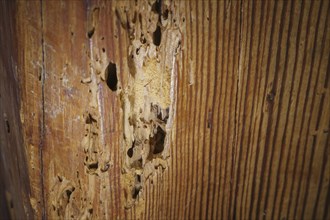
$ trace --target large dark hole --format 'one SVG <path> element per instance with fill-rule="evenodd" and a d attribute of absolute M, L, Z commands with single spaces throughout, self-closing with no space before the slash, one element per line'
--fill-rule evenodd
<path fill-rule="evenodd" d="M 136 181 L 139 183 L 141 183 L 141 175 L 136 175 Z"/>
<path fill-rule="evenodd" d="M 117 85 L 118 81 L 117 74 L 116 64 L 110 62 L 105 71 L 106 82 L 108 86 L 112 91 L 116 91 L 117 89 Z"/>
<path fill-rule="evenodd" d="M 92 163 L 88 165 L 88 169 L 93 170 L 97 170 L 98 168 L 98 162 L 94 162 L 96 163 Z"/>
<path fill-rule="evenodd" d="M 158 13 L 160 17 L 162 10 L 162 1 L 160 0 L 156 0 L 154 4 L 152 6 L 152 10 L 157 13 Z"/>
<path fill-rule="evenodd" d="M 159 25 L 157 25 L 157 27 L 154 33 L 153 34 L 153 43 L 157 46 L 159 46 L 161 42 L 161 29 Z"/>
<path fill-rule="evenodd" d="M 136 187 L 136 185 L 133 189 L 132 196 L 135 200 L 136 199 L 141 189 L 141 187 Z"/>
<path fill-rule="evenodd" d="M 135 144 L 135 139 L 132 144 L 132 147 L 128 149 L 127 154 L 131 159 L 132 157 L 134 152 L 133 148 L 134 150 Z"/>
<path fill-rule="evenodd" d="M 163 14 L 164 21 L 165 20 L 167 20 L 168 19 L 169 11 L 170 10 L 166 9 Z"/>
<path fill-rule="evenodd" d="M 164 149 L 164 144 L 166 133 L 162 128 L 158 126 L 156 134 L 150 139 L 150 145 L 153 146 L 153 154 L 157 154 L 162 152 Z"/>
<path fill-rule="evenodd" d="M 133 155 L 133 148 L 129 148 L 127 152 L 127 154 L 131 159 Z"/>

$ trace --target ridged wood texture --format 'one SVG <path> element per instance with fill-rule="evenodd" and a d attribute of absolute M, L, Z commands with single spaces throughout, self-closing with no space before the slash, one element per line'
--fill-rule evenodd
<path fill-rule="evenodd" d="M 108 60 L 117 64 L 119 80 L 124 84 L 128 77 L 127 54 L 129 44 L 127 31 L 122 28 L 114 11 L 116 4 L 134 5 L 134 1 L 94 1 L 90 2 L 70 1 L 18 1 L 19 61 L 23 106 L 25 136 L 30 174 L 33 206 L 37 217 L 45 216 L 51 218 L 52 206 L 51 191 L 59 174 L 75 185 L 68 207 L 74 218 L 93 207 L 92 216 L 96 219 L 130 219 L 134 218 L 157 219 L 330 219 L 329 102 L 329 46 L 330 40 L 329 1 L 212 1 L 173 1 L 170 8 L 176 13 L 183 36 L 182 44 L 183 49 L 177 63 L 178 83 L 175 127 L 168 167 L 163 171 L 159 170 L 145 185 L 140 201 L 144 205 L 126 210 L 122 188 L 120 151 L 122 135 L 122 119 L 119 98 L 103 83 L 99 84 L 99 100 L 101 120 L 101 140 L 104 152 L 110 153 L 111 168 L 100 176 L 85 175 L 83 162 L 85 157 L 80 142 L 84 132 L 84 121 L 82 117 L 88 105 L 88 87 L 80 82 L 82 78 L 89 76 L 91 55 L 100 55 L 104 47 Z M 95 7 L 99 8 L 93 37 L 89 40 L 87 36 L 89 14 Z"/>

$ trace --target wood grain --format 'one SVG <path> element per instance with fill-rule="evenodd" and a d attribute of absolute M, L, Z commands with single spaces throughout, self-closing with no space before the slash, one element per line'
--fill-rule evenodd
<path fill-rule="evenodd" d="M 129 78 L 128 51 L 130 43 L 128 30 L 124 28 L 114 10 L 118 7 L 126 7 L 129 12 L 137 5 L 142 5 L 142 1 L 69 1 L 17 2 L 18 16 L 17 27 L 21 34 L 18 40 L 23 52 L 19 52 L 20 81 L 24 116 L 24 128 L 32 196 L 39 204 L 32 206 L 38 219 L 43 215 L 47 218 L 91 216 L 95 219 L 320 219 L 329 219 L 330 190 L 329 185 L 329 50 L 330 46 L 329 1 L 171 1 L 170 8 L 182 35 L 182 52 L 178 55 L 175 65 L 177 76 L 177 96 L 176 116 L 167 168 L 158 170 L 147 180 L 135 206 L 125 210 L 124 180 L 122 173 L 123 118 L 120 97 L 101 80 L 97 85 L 98 110 L 92 113 L 97 116 L 98 135 L 102 153 L 110 158 L 110 169 L 98 175 L 87 174 L 84 166 L 85 154 L 81 144 L 85 129 L 86 111 L 92 112 L 89 105 L 93 95 L 81 80 L 93 74 L 91 63 L 105 55 L 103 66 L 111 62 L 116 64 L 120 84 L 126 86 Z M 76 188 L 68 197 L 65 216 L 57 216 L 56 199 L 59 194 L 54 193 L 62 177 Z M 94 31 L 90 39 L 87 33 L 92 26 Z M 33 111 L 35 119 L 29 117 Z"/>
<path fill-rule="evenodd" d="M 19 76 L 20 72 L 19 65 L 20 64 L 18 46 L 20 45 L 18 41 L 19 37 L 19 33 L 16 29 L 16 6 L 15 2 L 1 1 L 0 4 L 0 125 L 0 207 L 1 219 L 16 219 L 33 218 L 33 213 L 30 202 L 30 196 L 31 192 L 30 188 L 33 183 L 29 181 L 30 177 L 28 172 L 27 161 L 22 128 L 22 119 L 20 116 L 20 109 L 22 105 L 20 101 L 20 89 Z"/>

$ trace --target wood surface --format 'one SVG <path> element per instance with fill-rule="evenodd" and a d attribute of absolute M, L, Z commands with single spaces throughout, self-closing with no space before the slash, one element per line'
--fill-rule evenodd
<path fill-rule="evenodd" d="M 116 64 L 119 83 L 124 89 L 130 81 L 129 50 L 132 43 L 130 30 L 126 26 L 135 7 L 142 7 L 145 1 L 42 1 L 16 1 L 17 61 L 17 73 L 20 84 L 20 108 L 31 194 L 30 202 L 36 219 L 71 218 L 116 219 L 330 219 L 329 78 L 330 27 L 329 22 L 329 1 L 164 1 L 162 5 L 169 4 L 170 22 L 181 31 L 181 52 L 176 55 L 174 70 L 177 76 L 175 116 L 174 125 L 171 131 L 170 154 L 165 167 L 155 169 L 150 177 L 143 182 L 143 190 L 133 202 L 134 206 L 127 208 L 127 183 L 123 174 L 124 118 L 120 91 L 114 92 L 100 79 L 94 87 L 81 81 L 91 76 L 97 76 L 96 61 L 102 72 L 110 62 Z M 86 124 L 92 124 L 97 131 L 98 155 L 100 164 L 107 161 L 109 167 L 106 171 L 92 174 L 86 170 L 86 154 L 82 145 L 82 140 L 86 131 Z M 126 13 L 126 25 L 120 13 L 121 8 Z M 95 117 L 92 123 L 87 122 L 88 113 Z M 92 108 L 91 103 L 96 96 L 97 108 Z M 147 9 L 142 18 L 152 12 Z"/>
<path fill-rule="evenodd" d="M 15 17 L 16 11 L 16 6 L 14 2 L 1 1 L 0 4 L 0 219 L 16 219 L 33 218 L 33 212 L 30 203 L 30 197 L 31 187 L 29 179 L 30 177 L 28 173 L 27 162 L 23 140 L 23 135 L 22 126 L 20 122 L 20 99 L 18 61 L 17 41 L 18 37 L 16 29 Z"/>

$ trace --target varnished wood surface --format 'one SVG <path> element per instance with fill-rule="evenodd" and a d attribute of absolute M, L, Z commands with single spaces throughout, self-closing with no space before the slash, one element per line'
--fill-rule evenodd
<path fill-rule="evenodd" d="M 89 87 L 80 82 L 90 74 L 90 62 L 105 52 L 107 62 L 113 62 L 117 64 L 119 81 L 125 86 L 128 76 L 127 54 L 129 45 L 127 30 L 122 27 L 114 10 L 119 5 L 133 7 L 135 3 L 130 1 L 60 1 L 26 1 L 17 4 L 19 14 L 17 25 L 20 35 L 18 41 L 22 50 L 18 51 L 24 120 L 24 127 L 32 195 L 37 218 L 45 217 L 53 218 L 53 188 L 60 176 L 71 182 L 76 188 L 69 197 L 68 214 L 77 217 L 93 208 L 92 217 L 96 219 L 132 219 L 136 218 L 157 219 L 329 219 L 330 192 L 329 187 L 329 51 L 329 1 L 172 1 L 171 7 L 182 33 L 182 52 L 177 61 L 176 68 L 178 77 L 176 119 L 168 167 L 164 170 L 158 170 L 147 182 L 138 203 L 143 205 L 124 210 L 125 200 L 122 188 L 123 182 L 121 171 L 121 149 L 123 129 L 119 97 L 102 82 L 98 86 L 100 140 L 102 151 L 109 155 L 111 165 L 108 171 L 98 176 L 86 174 L 84 168 L 85 155 L 81 143 L 85 127 L 84 114 L 90 102 Z M 87 35 L 91 21 L 96 28 L 90 40 Z"/>

